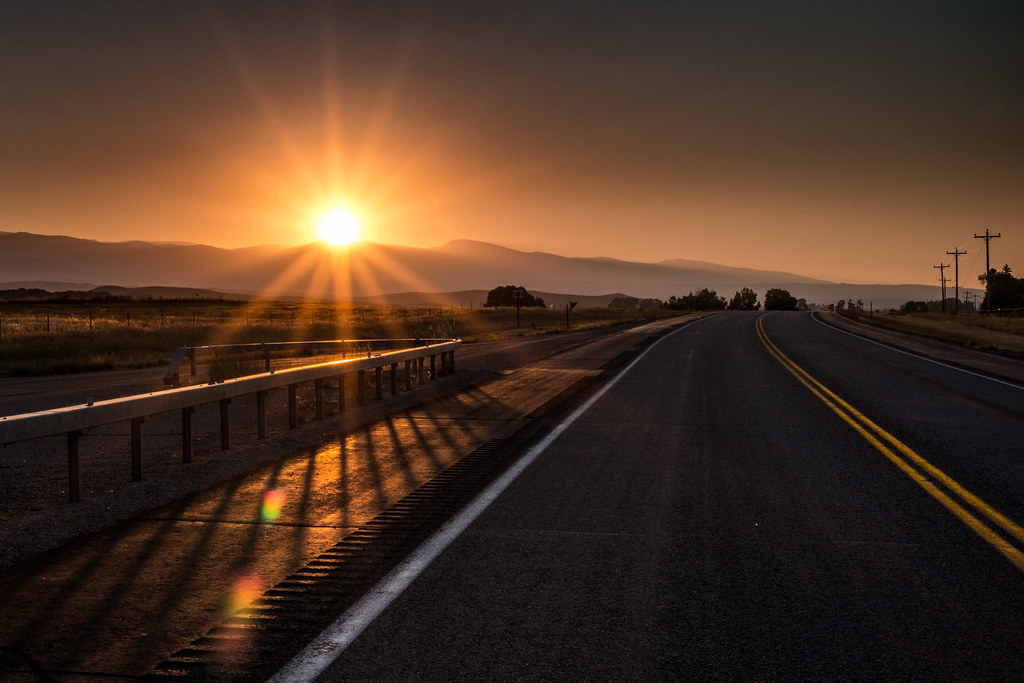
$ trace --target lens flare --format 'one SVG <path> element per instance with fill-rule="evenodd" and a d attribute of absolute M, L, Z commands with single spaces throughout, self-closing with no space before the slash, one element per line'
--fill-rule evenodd
<path fill-rule="evenodd" d="M 256 575 L 244 571 L 235 579 L 225 600 L 224 611 L 229 616 L 236 614 L 249 605 L 262 594 L 263 588 L 261 581 Z"/>
<path fill-rule="evenodd" d="M 283 491 L 272 489 L 265 492 L 263 503 L 261 510 L 261 520 L 265 523 L 272 523 L 276 521 L 280 515 L 285 502 L 286 497 Z"/>
<path fill-rule="evenodd" d="M 255 574 L 248 572 L 242 572 L 235 579 L 230 586 L 222 604 L 223 619 L 227 619 L 236 615 L 242 610 L 248 607 L 263 594 L 264 588 L 262 581 Z M 216 656 L 221 662 L 231 664 L 241 662 L 252 657 L 254 653 L 255 640 L 252 635 L 244 631 L 239 634 L 229 637 L 218 639 L 215 648 Z"/>

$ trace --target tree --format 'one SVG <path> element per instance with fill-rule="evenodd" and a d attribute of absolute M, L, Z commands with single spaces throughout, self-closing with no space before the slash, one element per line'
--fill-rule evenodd
<path fill-rule="evenodd" d="M 927 303 L 923 301 L 908 301 L 901 307 L 901 311 L 905 313 L 926 313 L 929 311 Z"/>
<path fill-rule="evenodd" d="M 510 285 L 503 285 L 495 288 L 489 291 L 486 300 L 483 305 L 485 307 L 509 307 L 518 305 L 521 307 L 546 307 L 543 299 L 532 295 L 524 288 L 520 286 Z M 517 302 L 516 298 L 516 292 L 522 292 Z"/>
<path fill-rule="evenodd" d="M 794 297 L 786 290 L 778 288 L 773 288 L 766 291 L 764 305 L 765 310 L 797 310 L 798 300 Z"/>
<path fill-rule="evenodd" d="M 748 288 L 743 288 L 736 293 L 728 305 L 729 310 L 757 310 L 761 307 L 755 292 Z"/>
<path fill-rule="evenodd" d="M 675 310 L 706 311 L 707 310 L 724 310 L 726 306 L 726 301 L 724 297 L 719 297 L 716 291 L 705 288 L 696 293 L 691 293 L 683 297 L 678 298 L 674 296 L 670 297 L 669 301 L 664 304 L 664 308 Z"/>
<path fill-rule="evenodd" d="M 986 284 L 987 294 L 982 306 L 985 311 L 995 311 L 999 309 L 1011 309 L 1024 307 L 1024 278 L 1017 278 L 1012 275 L 1012 271 L 1009 265 L 1004 265 L 1002 270 L 991 269 L 988 274 L 979 276 L 979 280 Z"/>

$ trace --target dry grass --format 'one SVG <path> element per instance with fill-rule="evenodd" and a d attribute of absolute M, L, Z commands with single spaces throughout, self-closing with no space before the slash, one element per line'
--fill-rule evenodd
<path fill-rule="evenodd" d="M 78 301 L 5 303 L 0 307 L 0 376 L 37 375 L 168 364 L 177 347 L 261 342 L 396 338 L 460 338 L 469 342 L 566 331 L 565 309 L 521 309 L 518 327 L 515 309 L 361 306 L 349 306 L 279 301 L 181 300 L 124 300 L 111 302 Z M 606 309 L 578 309 L 570 313 L 570 326 L 575 330 L 652 317 L 660 312 L 625 312 Z"/>
<path fill-rule="evenodd" d="M 1024 353 L 1024 318 L 976 315 L 958 316 L 927 313 L 911 314 L 884 314 L 876 313 L 872 316 L 863 313 L 855 316 L 859 321 L 884 327 L 960 344 L 968 347 L 986 350 L 1001 350 Z"/>

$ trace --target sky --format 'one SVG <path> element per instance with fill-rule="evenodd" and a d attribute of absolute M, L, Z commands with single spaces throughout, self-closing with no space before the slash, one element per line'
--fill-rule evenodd
<path fill-rule="evenodd" d="M 0 231 L 57 234 L 107 241 L 195 242 L 229 248 L 266 244 L 303 244 L 316 240 L 316 218 L 332 206 L 347 206 L 361 218 L 365 240 L 424 248 L 466 238 L 568 256 L 600 256 L 647 262 L 685 258 L 741 267 L 781 270 L 839 282 L 938 284 L 938 268 L 960 249 L 960 282 L 975 285 L 985 263 L 984 230 L 1003 235 L 991 241 L 992 266 L 1024 270 L 1024 3 L 946 0 L 582 2 L 394 1 L 348 2 L 0 0 Z"/>

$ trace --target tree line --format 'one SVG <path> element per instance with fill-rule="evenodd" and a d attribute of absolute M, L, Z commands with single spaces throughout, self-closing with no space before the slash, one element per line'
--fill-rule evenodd
<path fill-rule="evenodd" d="M 1024 278 L 1018 278 L 1013 275 L 1012 270 L 1007 263 L 1001 270 L 991 269 L 987 275 L 979 275 L 978 280 L 986 287 L 986 294 L 982 301 L 980 310 L 987 312 L 1009 314 L 1024 312 Z M 900 307 L 900 312 L 909 313 L 950 312 L 959 307 L 973 312 L 975 309 L 973 304 L 949 298 L 944 301 L 935 302 L 915 301 L 908 301 Z"/>
<path fill-rule="evenodd" d="M 760 310 L 761 306 L 756 293 L 749 288 L 743 288 L 735 293 L 731 300 L 727 301 L 725 297 L 719 296 L 716 291 L 705 288 L 681 297 L 671 296 L 662 307 L 672 310 L 706 311 L 721 310 Z M 800 310 L 801 301 L 795 297 L 787 290 L 779 288 L 771 288 L 766 292 L 764 300 L 764 310 Z"/>
<path fill-rule="evenodd" d="M 761 304 L 755 291 L 745 287 L 735 293 L 731 300 L 727 300 L 715 291 L 705 288 L 680 297 L 672 296 L 665 302 L 655 299 L 640 299 L 633 297 L 617 297 L 609 304 L 609 308 L 629 310 L 661 309 L 695 311 L 734 310 L 760 310 Z M 483 305 L 487 307 L 509 307 L 517 305 L 524 307 L 541 307 L 545 305 L 542 299 L 531 294 L 521 285 L 503 285 L 490 290 Z M 765 293 L 764 310 L 799 310 L 806 307 L 806 302 L 793 296 L 786 289 L 772 288 Z"/>

